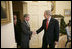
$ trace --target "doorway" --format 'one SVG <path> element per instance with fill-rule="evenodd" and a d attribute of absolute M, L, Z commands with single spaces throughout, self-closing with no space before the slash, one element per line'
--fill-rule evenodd
<path fill-rule="evenodd" d="M 17 16 L 17 20 L 21 20 L 22 22 L 23 18 L 22 20 L 23 14 L 23 3 L 20 1 L 14 1 L 12 2 L 13 8 L 13 15 L 16 15 Z"/>

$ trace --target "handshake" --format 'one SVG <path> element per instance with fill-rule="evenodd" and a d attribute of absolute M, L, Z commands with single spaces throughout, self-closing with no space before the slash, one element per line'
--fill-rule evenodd
<path fill-rule="evenodd" d="M 37 34 L 37 32 L 36 31 L 32 31 L 32 34 Z"/>

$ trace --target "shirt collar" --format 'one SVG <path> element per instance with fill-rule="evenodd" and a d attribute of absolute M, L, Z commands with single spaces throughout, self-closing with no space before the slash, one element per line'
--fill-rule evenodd
<path fill-rule="evenodd" d="M 51 19 L 51 15 L 48 20 L 49 22 Z"/>
<path fill-rule="evenodd" d="M 51 15 L 49 18 L 49 22 L 51 19 Z"/>
<path fill-rule="evenodd" d="M 25 22 L 27 23 L 26 19 Z"/>

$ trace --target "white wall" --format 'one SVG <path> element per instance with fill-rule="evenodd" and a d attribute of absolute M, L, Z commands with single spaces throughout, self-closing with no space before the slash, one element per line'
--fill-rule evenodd
<path fill-rule="evenodd" d="M 54 14 L 60 14 L 64 16 L 64 9 L 71 9 L 71 2 L 69 1 L 56 1 L 56 12 L 55 10 L 56 13 Z M 64 19 L 67 24 L 68 22 L 71 18 L 72 17 L 70 17 L 65 17 Z"/>
<path fill-rule="evenodd" d="M 10 0 L 10 4 L 11 16 L 11 23 L 3 25 L 1 25 L 1 48 L 11 48 L 16 47 L 15 39 L 14 35 L 14 31 L 13 20 L 13 13 L 12 6 L 12 2 Z"/>

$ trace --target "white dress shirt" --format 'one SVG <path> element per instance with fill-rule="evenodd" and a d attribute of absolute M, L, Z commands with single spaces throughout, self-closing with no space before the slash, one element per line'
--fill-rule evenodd
<path fill-rule="evenodd" d="M 48 25 L 51 19 L 51 15 L 48 20 Z"/>

